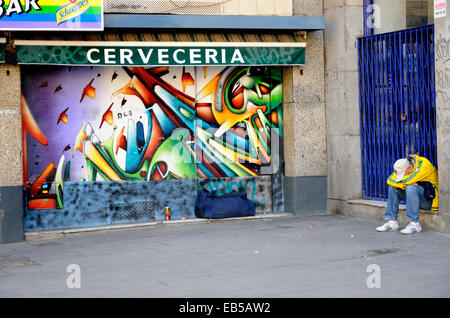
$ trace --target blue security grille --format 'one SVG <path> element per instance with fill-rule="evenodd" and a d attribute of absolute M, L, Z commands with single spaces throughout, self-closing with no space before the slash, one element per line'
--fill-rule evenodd
<path fill-rule="evenodd" d="M 369 199 L 379 199 L 383 200 L 387 198 L 387 189 L 386 180 L 393 171 L 393 163 L 398 159 L 410 154 L 416 154 L 427 157 L 437 168 L 436 143 L 435 86 L 434 55 L 433 46 L 434 27 L 432 25 L 423 27 L 359 38 L 358 44 L 360 110 L 361 155 L 362 161 L 362 189 L 363 197 Z"/>

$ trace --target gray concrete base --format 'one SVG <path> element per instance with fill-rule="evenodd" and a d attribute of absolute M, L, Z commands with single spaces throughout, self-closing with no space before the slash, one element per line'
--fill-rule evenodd
<path fill-rule="evenodd" d="M 300 215 L 325 212 L 327 209 L 327 200 L 326 196 L 327 192 L 327 176 L 301 177 L 291 177 L 287 176 L 284 177 L 285 201 L 285 211 L 296 215 Z"/>
<path fill-rule="evenodd" d="M 384 221 L 384 215 L 386 207 L 386 202 L 369 200 L 349 200 L 345 201 L 341 200 L 328 199 L 328 212 L 352 217 L 372 219 L 382 222 Z M 439 213 L 434 211 L 420 210 L 420 216 L 419 220 L 423 228 L 435 231 L 440 231 L 439 226 Z M 406 214 L 406 205 L 400 205 L 399 212 L 399 218 L 398 220 L 401 225 L 406 225 L 408 222 Z"/>
<path fill-rule="evenodd" d="M 2 186 L 0 189 L 0 243 L 12 243 L 24 241 L 24 232 L 23 221 L 24 217 L 23 196 L 23 190 L 22 186 Z"/>
<path fill-rule="evenodd" d="M 85 228 L 80 228 L 56 230 L 41 231 L 25 232 L 25 240 L 30 241 L 57 238 L 72 234 L 114 230 L 128 229 L 149 228 L 163 225 L 166 226 L 172 226 L 192 224 L 205 223 L 209 224 L 221 222 L 243 220 L 247 220 L 268 219 L 281 217 L 292 216 L 290 213 L 270 213 L 266 214 L 260 214 L 253 216 L 218 219 L 211 219 L 197 218 L 195 217 L 191 219 L 181 220 L 173 220 L 137 223 L 114 225 L 109 225 Z"/>

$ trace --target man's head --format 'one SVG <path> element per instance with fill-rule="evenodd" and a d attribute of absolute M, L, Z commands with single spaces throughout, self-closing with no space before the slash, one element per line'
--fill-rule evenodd
<path fill-rule="evenodd" d="M 397 182 L 401 181 L 404 177 L 406 175 L 411 174 L 413 170 L 413 166 L 411 164 L 409 160 L 405 159 L 400 159 L 396 161 L 394 165 L 394 169 L 396 172 L 396 182 Z"/>

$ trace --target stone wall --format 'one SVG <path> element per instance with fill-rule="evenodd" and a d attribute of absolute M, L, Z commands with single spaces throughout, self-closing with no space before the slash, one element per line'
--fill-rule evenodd
<path fill-rule="evenodd" d="M 437 138 L 437 146 L 439 182 L 439 195 L 440 231 L 450 233 L 450 135 L 450 41 L 450 14 L 447 9 L 447 16 L 435 19 L 435 60 L 436 82 L 436 112 L 437 122 L 436 126 Z"/>
<path fill-rule="evenodd" d="M 305 214 L 317 212 L 322 212 L 326 210 L 326 178 L 327 172 L 326 155 L 327 151 L 326 142 L 325 88 L 324 75 L 324 35 L 323 31 L 304 33 L 307 45 L 305 66 L 285 68 L 283 80 L 285 91 L 283 91 L 285 123 L 284 127 L 285 185 L 285 205 L 286 211 L 298 214 Z M 311 1 L 297 0 L 293 2 L 293 14 L 301 16 L 323 16 L 322 1 L 318 0 Z"/>
<path fill-rule="evenodd" d="M 22 126 L 20 96 L 20 71 L 19 67 L 5 64 L 0 66 L 0 93 L 2 97 L 0 101 L 0 133 L 1 131 L 0 143 L 0 243 L 5 243 L 19 241 L 23 239 L 23 216 L 22 165 Z"/>
<path fill-rule="evenodd" d="M 325 32 L 325 68 L 327 139 L 328 189 L 328 211 L 333 212 L 343 212 L 341 208 L 343 201 L 361 198 L 361 164 L 359 118 L 357 50 L 356 42 L 358 37 L 363 36 L 363 0 L 324 0 L 324 14 L 327 25 Z"/>

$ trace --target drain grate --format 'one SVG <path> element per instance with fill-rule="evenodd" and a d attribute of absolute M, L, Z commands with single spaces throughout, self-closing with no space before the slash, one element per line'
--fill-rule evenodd
<path fill-rule="evenodd" d="M 0 270 L 4 269 L 17 268 L 21 268 L 31 266 L 40 265 L 39 263 L 27 257 L 21 257 L 17 258 L 0 258 Z"/>
<path fill-rule="evenodd" d="M 155 220 L 156 203 L 154 202 L 144 201 L 146 202 L 122 203 L 117 203 L 111 204 L 110 208 L 112 212 L 112 222 L 125 221 L 140 221 L 144 220 L 148 221 Z"/>

